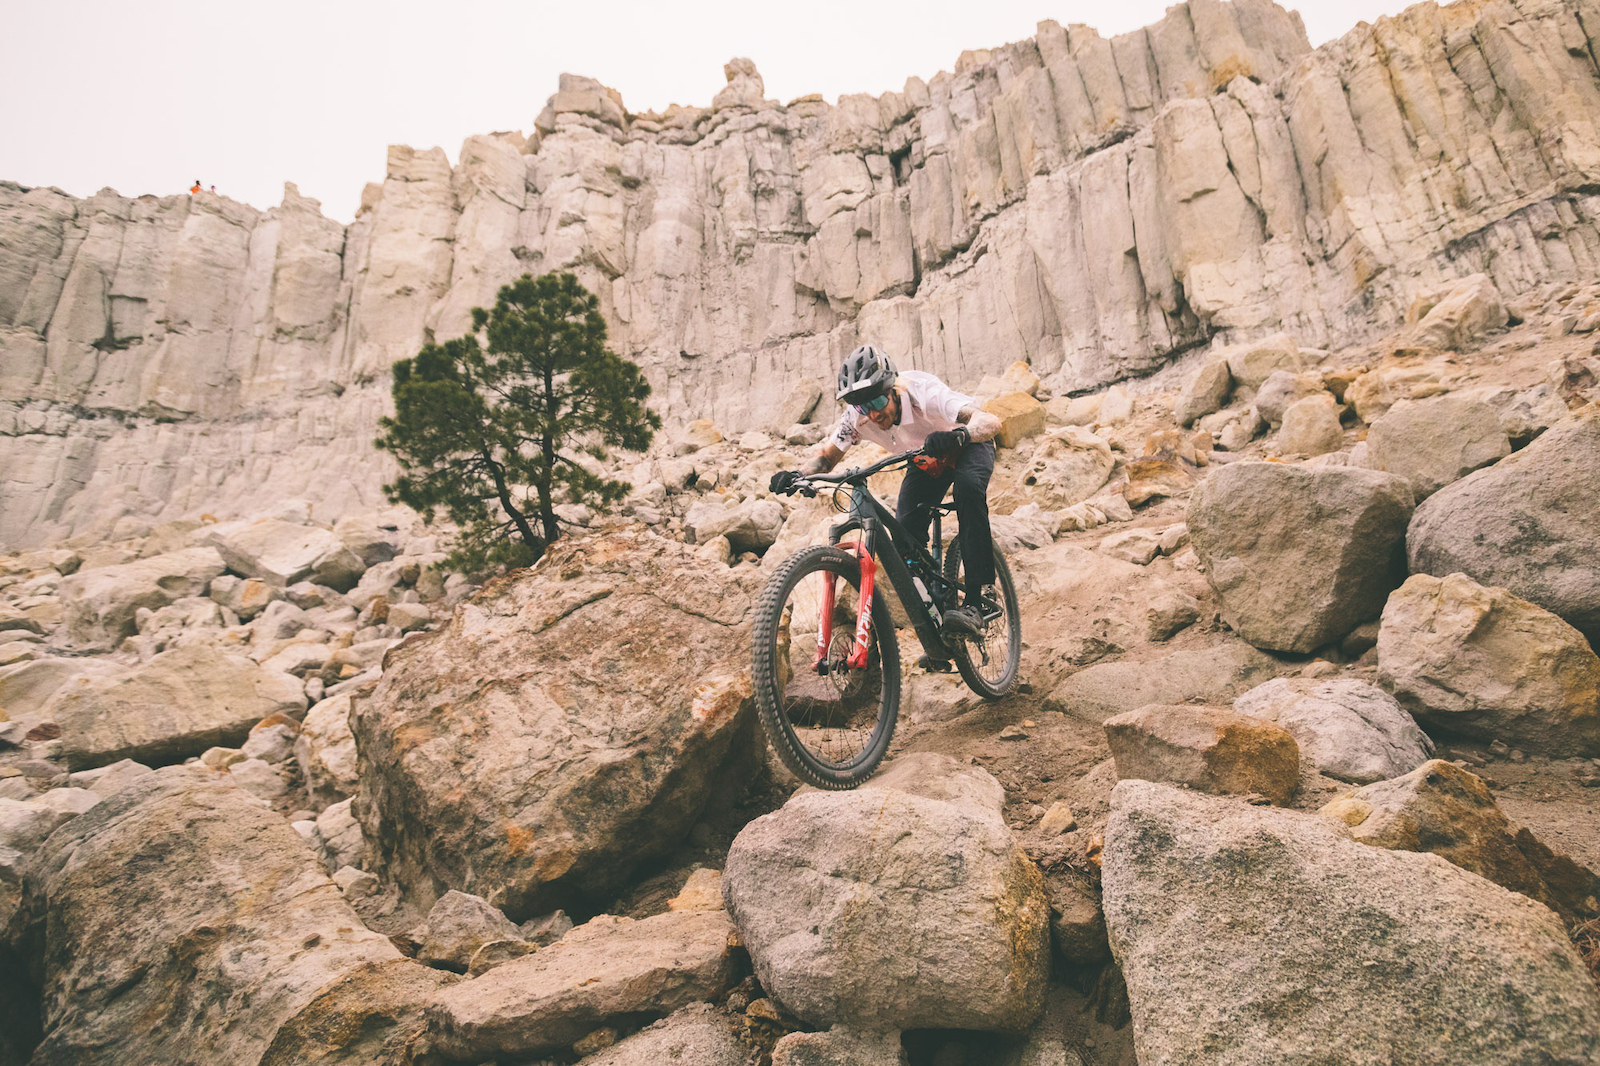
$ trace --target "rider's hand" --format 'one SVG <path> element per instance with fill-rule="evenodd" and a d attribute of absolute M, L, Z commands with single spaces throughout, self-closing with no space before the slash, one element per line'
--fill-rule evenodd
<path fill-rule="evenodd" d="M 782 470 L 773 475 L 769 484 L 769 492 L 776 494 L 787 494 L 792 492 L 796 483 L 802 476 L 801 472 L 790 470 Z"/>
<path fill-rule="evenodd" d="M 937 458 L 943 458 L 955 454 L 970 442 L 970 434 L 966 427 L 958 425 L 955 429 L 948 431 L 936 431 L 929 434 L 926 439 L 923 450 L 928 454 Z"/>

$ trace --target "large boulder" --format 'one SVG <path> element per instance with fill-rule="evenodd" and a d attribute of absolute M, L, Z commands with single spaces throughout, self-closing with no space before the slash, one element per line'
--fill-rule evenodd
<path fill-rule="evenodd" d="M 1109 443 L 1089 430 L 1074 425 L 1050 430 L 1038 444 L 1030 462 L 1018 481 L 1033 501 L 1046 509 L 1057 510 L 1071 506 L 1091 497 L 1107 482 L 1115 464 Z"/>
<path fill-rule="evenodd" d="M 211 544 L 226 562 L 228 569 L 241 576 L 258 578 L 280 589 L 308 579 L 342 592 L 354 587 L 368 566 L 334 531 L 269 518 L 250 522 L 228 523 L 212 527 L 205 535 L 206 543 Z"/>
<path fill-rule="evenodd" d="M 720 998 L 734 981 L 738 965 L 732 948 L 734 928 L 721 911 L 675 911 L 640 920 L 602 915 L 573 930 L 556 943 L 441 991 L 427 1009 L 427 1043 L 451 1061 L 478 1062 L 490 1057 L 519 1056 L 565 1048 L 602 1026 L 643 1016 L 663 1016 L 695 1002 Z"/>
<path fill-rule="evenodd" d="M 346 693 L 320 701 L 307 712 L 293 749 L 308 793 L 317 807 L 322 808 L 353 795 L 359 786 L 355 741 L 348 724 L 353 697 Z"/>
<path fill-rule="evenodd" d="M 1048 697 L 1047 705 L 1075 717 L 1098 724 L 1111 717 L 1152 704 L 1179 704 L 1196 698 L 1210 704 L 1227 703 L 1245 691 L 1274 677 L 1281 669 L 1276 660 L 1235 637 L 1207 647 L 1185 649 L 1152 659 L 1098 662 L 1067 677 Z"/>
<path fill-rule="evenodd" d="M 1481 586 L 1462 573 L 1440 579 L 1417 573 L 1392 595 L 1383 612 L 1377 647 L 1380 680 L 1420 721 L 1449 732 L 1506 743 L 1553 756 L 1600 755 L 1600 660 L 1581 633 L 1554 615 L 1501 588 Z"/>
<path fill-rule="evenodd" d="M 1577 418 L 1551 428 L 1524 449 L 1437 492 L 1417 509 L 1407 536 L 1411 571 L 1441 577 L 1461 571 L 1484 585 L 1500 586 L 1564 618 L 1594 641 L 1600 640 L 1600 487 L 1600 406 L 1592 406 Z"/>
<path fill-rule="evenodd" d="M 199 547 L 154 556 L 122 564 L 81 570 L 61 580 L 59 590 L 67 633 L 75 643 L 106 648 L 137 632 L 135 613 L 141 608 L 157 610 L 179 599 L 206 595 L 211 581 L 225 571 L 224 558 L 213 548 Z"/>
<path fill-rule="evenodd" d="M 1347 678 L 1329 679 L 1279 678 L 1253 689 L 1236 699 L 1232 707 L 1238 713 L 1275 722 L 1292 734 L 1302 755 L 1323 774 L 1358 785 L 1401 776 L 1427 760 L 1434 750 L 1434 744 L 1393 696 L 1368 682 Z"/>
<path fill-rule="evenodd" d="M 44 1039 L 30 1061 L 36 1066 L 92 1066 L 136 1062 L 186 1064 L 259 1062 L 281 1025 L 310 1003 L 324 986 L 361 964 L 400 958 L 388 939 L 365 928 L 286 821 L 206 767 L 170 767 L 144 776 L 52 834 L 29 878 L 27 912 L 41 950 Z"/>
<path fill-rule="evenodd" d="M 1187 513 L 1192 545 L 1205 566 L 1207 579 L 1218 597 L 1225 622 L 1258 648 L 1306 653 L 1341 637 L 1362 623 L 1378 616 L 1388 593 L 1404 579 L 1403 545 L 1413 501 L 1408 483 L 1399 476 L 1361 469 L 1245 461 L 1216 469 L 1195 491 Z"/>
<path fill-rule="evenodd" d="M 697 559 L 686 546 L 643 532 L 560 542 L 533 571 L 489 584 L 442 629 L 411 637 L 388 653 L 382 678 L 369 698 L 358 699 L 350 721 L 359 753 L 360 792 L 354 806 L 379 863 L 423 912 L 450 887 L 484 897 L 517 921 L 557 908 L 588 910 L 608 900 L 635 868 L 675 848 L 716 795 L 744 787 L 761 753 L 747 670 L 749 593 L 730 569 Z"/>
<path fill-rule="evenodd" d="M 407 1049 L 423 1029 L 425 1006 L 440 989 L 460 980 L 457 976 L 401 957 L 359 965 L 324 987 L 313 1000 L 279 1028 L 259 1066 L 385 1066 L 407 1062 Z"/>
<path fill-rule="evenodd" d="M 293 676 L 260 668 L 247 658 L 202 644 L 163 653 L 123 674 L 80 679 L 58 690 L 44 711 L 60 726 L 64 757 L 71 770 L 87 769 L 130 758 L 149 765 L 163 765 L 198 755 L 213 746 L 234 747 L 243 743 L 254 724 L 278 712 L 298 717 L 306 708 L 303 683 Z"/>
<path fill-rule="evenodd" d="M 1214 358 L 1201 366 L 1185 383 L 1174 405 L 1174 416 L 1181 426 L 1188 427 L 1198 419 L 1222 408 L 1232 388 L 1233 379 L 1226 359 Z"/>
<path fill-rule="evenodd" d="M 1482 402 L 1460 396 L 1447 395 L 1418 401 L 1400 400 L 1371 425 L 1367 438 L 1367 467 L 1397 474 L 1408 479 L 1418 502 L 1477 469 L 1488 466 L 1511 454 L 1511 444 L 1495 410 Z"/>
<path fill-rule="evenodd" d="M 927 1027 L 1019 1031 L 1033 1023 L 1043 1007 L 1049 956 L 1049 908 L 1040 873 L 1014 841 L 999 811 L 1003 793 L 988 775 L 944 757 L 924 757 L 889 779 L 852 792 L 808 792 L 794 796 L 783 808 L 748 824 L 732 844 L 723 878 L 723 894 L 763 987 L 799 1017 L 817 1026 L 840 1024 L 878 1031 Z"/>
<path fill-rule="evenodd" d="M 1571 922 L 1592 919 L 1600 912 L 1600 877 L 1544 846 L 1528 830 L 1512 828 L 1483 779 L 1456 765 L 1442 760 L 1430 760 L 1406 775 L 1369 785 L 1329 803 L 1318 812 L 1337 821 L 1354 840 L 1377 847 L 1438 854 L 1457 866 L 1545 904 Z"/>
<path fill-rule="evenodd" d="M 1466 347 L 1483 338 L 1487 333 L 1504 327 L 1508 320 L 1508 312 L 1494 283 L 1486 274 L 1477 273 L 1419 296 L 1413 305 L 1410 315 L 1416 323 L 1414 340 L 1416 344 L 1455 349 Z"/>
<path fill-rule="evenodd" d="M 582 1059 L 583 1066 L 660 1066 L 664 1064 L 680 1064 L 684 1066 L 749 1066 L 750 1048 L 740 1039 L 735 1023 L 728 1015 L 707 1004 L 691 1004 L 609 1047 Z"/>
<path fill-rule="evenodd" d="M 1291 799 L 1299 784 L 1299 750 L 1290 732 L 1272 722 L 1240 714 L 1227 708 L 1186 705 L 1152 705 L 1108 719 L 1103 725 L 1120 780 L 1137 779 L 1178 783 L 1204 791 L 1225 794 L 1260 793 L 1281 806 Z"/>
<path fill-rule="evenodd" d="M 19 720 L 42 711 L 57 692 L 75 682 L 123 674 L 127 669 L 120 664 L 97 658 L 49 657 L 0 667 L 0 707 L 12 720 Z"/>
<path fill-rule="evenodd" d="M 1423 1066 L 1498 1066 L 1505 1063 L 1585 1063 L 1600 1060 L 1600 995 L 1555 913 L 1434 856 L 1383 850 L 1351 841 L 1324 817 L 1245 804 L 1141 781 L 1116 784 L 1102 855 L 1105 911 L 1113 950 L 1126 981 L 1140 1063 L 1328 1063 L 1368 1066 L 1401 1062 Z"/>
<path fill-rule="evenodd" d="M 685 530 L 691 535 L 693 543 L 704 543 L 718 536 L 726 537 L 735 551 L 763 551 L 774 543 L 783 524 L 784 516 L 782 505 L 771 499 L 751 499 L 729 506 L 723 497 L 713 496 L 692 505 L 684 520 Z"/>

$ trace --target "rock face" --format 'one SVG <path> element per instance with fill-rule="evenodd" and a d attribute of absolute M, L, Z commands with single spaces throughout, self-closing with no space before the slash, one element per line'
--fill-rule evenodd
<path fill-rule="evenodd" d="M 1435 745 L 1394 698 L 1378 687 L 1355 679 L 1316 680 L 1279 678 L 1251 690 L 1234 701 L 1233 709 L 1242 714 L 1278 723 L 1294 737 L 1301 754 L 1326 775 L 1358 785 L 1398 777 L 1413 770 L 1431 755 Z"/>
<path fill-rule="evenodd" d="M 87 769 L 130 758 L 149 764 L 162 765 L 203 753 L 209 747 L 239 745 L 258 721 L 277 713 L 299 714 L 306 709 L 302 683 L 292 676 L 261 669 L 242 656 L 205 646 L 194 646 L 163 653 L 127 673 L 69 683 L 57 692 L 45 709 L 61 729 L 64 756 L 71 770 Z"/>
<path fill-rule="evenodd" d="M 1600 754 L 1600 660 L 1581 633 L 1554 615 L 1500 588 L 1485 588 L 1461 573 L 1440 579 L 1416 573 L 1392 596 L 1385 608 L 1377 644 L 1380 680 L 1423 722 L 1451 732 L 1506 743 L 1557 757 Z"/>
<path fill-rule="evenodd" d="M 1152 27 L 1107 39 L 1084 27 L 1042 23 L 1035 38 L 966 54 L 955 70 L 877 97 L 769 101 L 747 62 L 711 105 L 632 114 L 599 83 L 567 75 L 530 133 L 468 137 L 453 169 L 442 151 L 395 147 L 353 224 L 341 227 L 289 185 L 282 204 L 264 213 L 211 195 L 132 199 L 107 191 L 87 199 L 0 183 L 0 543 L 45 542 L 115 523 L 211 513 L 230 519 L 266 499 L 305 498 L 322 521 L 374 508 L 391 468 L 371 447 L 392 361 L 465 330 L 469 311 L 521 272 L 572 269 L 599 295 L 619 352 L 642 363 L 661 404 L 682 420 L 707 416 L 729 431 L 764 428 L 799 384 L 830 380 L 837 353 L 870 339 L 907 364 L 960 382 L 1024 357 L 1058 394 L 1149 371 L 1205 341 L 1252 340 L 1285 328 L 1302 344 L 1326 347 L 1400 324 L 1416 298 L 1478 273 L 1507 295 L 1582 275 L 1596 240 L 1599 87 L 1578 0 L 1419 7 L 1311 51 L 1298 18 L 1265 0 L 1180 4 Z M 1454 325 L 1435 340 L 1461 342 Z"/>
<path fill-rule="evenodd" d="M 421 909 L 451 888 L 483 897 L 517 922 L 560 906 L 601 907 L 637 864 L 667 852 L 681 840 L 717 791 L 743 787 L 760 752 L 747 678 L 749 596 L 729 570 L 694 558 L 689 548 L 646 533 L 561 542 L 532 573 L 503 580 L 459 608 L 448 626 L 394 648 L 374 694 L 357 702 L 350 722 L 358 745 L 361 789 L 354 807 L 381 866 Z"/>
<path fill-rule="evenodd" d="M 42 925 L 44 1038 L 30 1062 L 39 1064 L 258 1062 L 282 1024 L 308 1005 L 323 987 L 361 964 L 400 958 L 386 937 L 366 930 L 284 819 L 204 767 L 172 767 L 141 778 L 55 833 L 30 878 L 31 914 Z"/>
<path fill-rule="evenodd" d="M 1557 614 L 1595 640 L 1600 640 L 1600 570 L 1594 563 L 1600 556 L 1600 408 L 1591 407 L 1577 418 L 1551 428 L 1523 450 L 1436 493 L 1418 509 L 1407 536 L 1411 571 L 1441 577 L 1460 572 L 1483 584 L 1507 588 L 1516 595 Z"/>
<path fill-rule="evenodd" d="M 1593 918 L 1600 903 L 1600 878 L 1540 844 L 1527 830 L 1513 830 L 1482 779 L 1452 763 L 1432 759 L 1404 776 L 1374 784 L 1327 804 L 1320 813 L 1344 825 L 1353 839 L 1376 847 L 1438 854 L 1453 864 L 1543 903 L 1570 921 Z"/>
<path fill-rule="evenodd" d="M 1378 616 L 1389 591 L 1403 580 L 1403 545 L 1413 505 L 1409 485 L 1396 475 L 1349 468 L 1246 462 L 1218 468 L 1194 491 L 1187 520 L 1194 548 L 1207 568 L 1207 579 L 1221 602 L 1223 619 L 1249 642 L 1263 649 L 1307 653 L 1346 634 L 1358 624 Z"/>
<path fill-rule="evenodd" d="M 749 823 L 735 840 L 724 872 L 722 892 L 764 988 L 795 1014 L 817 1026 L 839 1024 L 875 1031 L 930 1027 L 1016 1031 L 1028 1027 L 1041 1011 L 1048 974 L 1049 910 L 1040 873 L 1018 848 L 1000 816 L 1001 791 L 989 775 L 951 766 L 942 776 L 927 769 L 852 792 L 798 794 L 779 810 Z"/>
<path fill-rule="evenodd" d="M 1104 903 L 1112 947 L 1125 977 L 1133 1016 L 1135 1050 L 1140 1063 L 1325 1063 L 1333 1047 L 1340 1063 L 1367 1066 L 1397 1062 L 1425 1064 L 1587 1062 L 1600 1055 L 1600 996 L 1553 912 L 1434 856 L 1388 851 L 1349 841 L 1326 819 L 1194 794 L 1147 782 L 1123 781 L 1114 790 L 1103 855 Z"/>

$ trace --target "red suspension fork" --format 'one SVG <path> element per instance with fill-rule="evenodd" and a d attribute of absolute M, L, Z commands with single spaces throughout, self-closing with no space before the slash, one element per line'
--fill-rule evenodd
<path fill-rule="evenodd" d="M 861 575 L 854 642 L 846 664 L 849 668 L 860 669 L 867 667 L 870 648 L 871 614 L 877 565 L 872 555 L 857 543 L 842 543 L 837 547 L 858 556 Z M 833 618 L 836 602 L 836 578 L 830 578 L 824 588 L 818 628 L 818 643 L 813 666 L 820 667 L 827 658 L 832 639 Z"/>

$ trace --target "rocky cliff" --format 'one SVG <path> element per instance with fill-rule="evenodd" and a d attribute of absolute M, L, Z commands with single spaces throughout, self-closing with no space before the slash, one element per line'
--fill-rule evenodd
<path fill-rule="evenodd" d="M 1027 359 L 1057 392 L 1086 389 L 1156 370 L 1188 350 L 1289 329 L 1306 345 L 1345 346 L 1393 327 L 1418 292 L 1481 271 L 1508 296 L 1547 282 L 1591 277 L 1600 258 L 1600 71 L 1594 53 L 1600 6 L 1590 0 L 1463 0 L 1444 9 L 1429 2 L 1312 51 L 1297 17 L 1265 0 L 1190 0 L 1147 29 L 1107 40 L 1086 27 L 1041 23 L 1037 38 L 962 56 L 955 70 L 884 95 L 768 101 L 753 65 L 736 59 L 712 105 L 632 115 L 613 90 L 567 75 L 528 135 L 504 133 L 468 138 L 453 169 L 442 151 L 391 147 L 384 183 L 369 186 L 356 222 L 340 227 L 289 185 L 282 205 L 265 213 L 209 195 L 127 199 L 107 190 L 86 200 L 0 182 L 0 545 L 32 545 L 187 515 L 259 512 L 270 500 L 307 499 L 323 521 L 376 506 L 387 463 L 369 445 L 387 397 L 386 368 L 431 336 L 456 336 L 502 283 L 521 273 L 571 269 L 600 294 L 618 349 L 645 366 L 670 424 L 705 415 L 732 429 L 759 426 L 796 384 L 829 379 L 838 357 L 864 338 L 958 383 Z"/>

